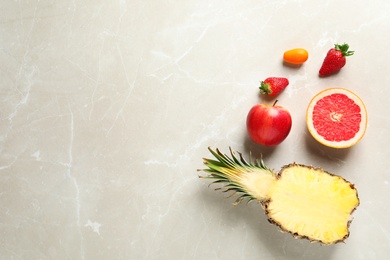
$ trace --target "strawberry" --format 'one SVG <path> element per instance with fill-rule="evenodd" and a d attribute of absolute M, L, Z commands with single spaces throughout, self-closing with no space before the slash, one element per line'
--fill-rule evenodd
<path fill-rule="evenodd" d="M 261 84 L 259 88 L 261 94 L 265 94 L 269 96 L 276 96 L 288 86 L 289 82 L 287 78 L 279 77 L 270 77 L 261 82 Z"/>
<path fill-rule="evenodd" d="M 334 73 L 338 71 L 343 67 L 345 66 L 346 62 L 346 57 L 349 56 L 353 55 L 354 51 L 348 51 L 349 47 L 349 45 L 345 43 L 343 45 L 335 44 L 335 47 L 329 50 L 327 54 L 319 71 L 319 75 L 323 77 Z"/>

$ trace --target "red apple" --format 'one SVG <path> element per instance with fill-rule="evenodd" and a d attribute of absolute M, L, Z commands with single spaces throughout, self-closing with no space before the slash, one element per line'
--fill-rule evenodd
<path fill-rule="evenodd" d="M 276 106 L 276 101 L 272 106 L 267 104 L 258 104 L 252 107 L 248 114 L 246 123 L 247 125 L 247 130 L 249 135 L 254 142 L 266 146 L 272 146 L 280 144 L 288 135 L 291 129 L 292 123 L 292 119 L 289 111 L 282 107 L 277 105 Z"/>

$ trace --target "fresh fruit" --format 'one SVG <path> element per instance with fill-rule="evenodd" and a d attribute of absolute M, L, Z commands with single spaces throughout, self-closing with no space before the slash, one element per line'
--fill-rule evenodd
<path fill-rule="evenodd" d="M 265 94 L 269 96 L 273 97 L 277 95 L 285 89 L 289 84 L 289 82 L 287 78 L 281 77 L 270 77 L 262 81 L 261 81 L 259 89 L 261 94 Z"/>
<path fill-rule="evenodd" d="M 291 129 L 292 123 L 291 115 L 288 110 L 280 106 L 276 105 L 277 99 L 272 106 L 265 104 L 257 104 L 251 108 L 247 116 L 246 124 L 248 133 L 251 139 L 256 143 L 266 146 L 272 146 L 280 144 L 288 135 Z"/>
<path fill-rule="evenodd" d="M 315 168 L 294 163 L 284 166 L 279 173 L 275 173 L 265 166 L 262 160 L 248 163 L 239 152 L 238 158 L 230 148 L 231 157 L 221 153 L 218 149 L 214 151 L 209 147 L 210 151 L 217 160 L 211 159 L 203 159 L 207 169 L 202 169 L 209 175 L 200 177 L 214 180 L 215 184 L 228 183 L 221 189 L 225 192 L 232 192 L 240 195 L 234 203 L 235 205 L 245 199 L 249 201 L 256 200 L 260 202 L 270 223 L 274 224 L 280 227 L 282 231 L 290 233 L 296 238 L 302 238 L 328 245 L 344 241 L 349 235 L 349 227 L 352 220 L 351 215 L 359 204 L 358 193 L 354 185 L 343 178 L 327 172 L 320 168 Z"/>
<path fill-rule="evenodd" d="M 308 57 L 308 51 L 302 48 L 297 48 L 289 50 L 285 52 L 284 53 L 283 58 L 284 62 L 286 62 L 292 64 L 298 65 L 302 64 L 307 61 Z"/>
<path fill-rule="evenodd" d="M 319 75 L 323 77 L 327 76 L 339 71 L 341 68 L 345 66 L 346 62 L 346 57 L 354 54 L 354 51 L 348 51 L 349 47 L 349 45 L 345 43 L 341 45 L 335 43 L 335 47 L 329 50 L 327 54 L 319 71 Z"/>
<path fill-rule="evenodd" d="M 355 94 L 349 90 L 341 88 L 330 88 L 322 91 L 313 97 L 308 106 L 306 116 L 306 121 L 308 129 L 312 136 L 319 142 L 326 146 L 336 148 L 345 148 L 350 147 L 358 142 L 365 134 L 367 123 L 367 114 L 365 106 L 362 100 Z"/>

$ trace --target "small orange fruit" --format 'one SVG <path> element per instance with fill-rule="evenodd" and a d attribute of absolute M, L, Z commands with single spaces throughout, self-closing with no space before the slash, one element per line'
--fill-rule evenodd
<path fill-rule="evenodd" d="M 298 65 L 302 64 L 307 61 L 308 57 L 308 51 L 302 48 L 297 48 L 289 50 L 285 52 L 284 51 L 283 59 L 285 62 Z"/>
<path fill-rule="evenodd" d="M 317 141 L 326 146 L 336 148 L 346 148 L 354 145 L 361 140 L 365 133 L 367 125 L 367 112 L 363 101 L 355 94 L 349 90 L 341 88 L 330 88 L 320 92 L 312 98 L 307 108 L 306 121 L 308 129 L 311 134 Z"/>

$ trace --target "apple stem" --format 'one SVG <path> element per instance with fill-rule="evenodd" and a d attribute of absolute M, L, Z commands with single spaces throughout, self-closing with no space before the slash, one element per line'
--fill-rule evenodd
<path fill-rule="evenodd" d="M 272 106 L 275 106 L 278 101 L 277 99 L 276 99 Z"/>

